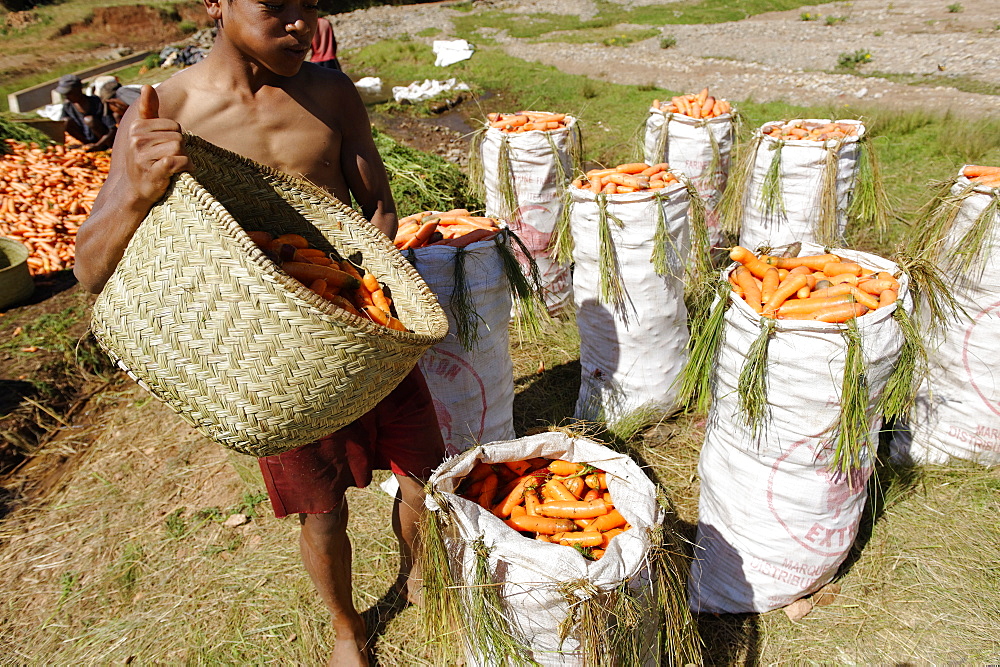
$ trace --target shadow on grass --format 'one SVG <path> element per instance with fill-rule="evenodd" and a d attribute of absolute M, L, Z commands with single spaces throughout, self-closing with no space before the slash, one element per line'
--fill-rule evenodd
<path fill-rule="evenodd" d="M 889 461 L 893 427 L 889 425 L 880 431 L 878 454 L 873 473 L 868 484 L 868 495 L 864 509 L 859 521 L 859 529 L 849 554 L 838 570 L 835 581 L 847 575 L 860 558 L 872 536 L 876 525 L 887 509 L 911 492 L 920 482 L 920 471 L 918 467 Z"/>
<path fill-rule="evenodd" d="M 573 417 L 580 385 L 581 369 L 580 362 L 575 360 L 544 370 L 540 373 L 515 378 L 515 389 L 516 393 L 513 404 L 513 422 L 515 431 L 519 438 L 532 429 L 561 425 Z"/>

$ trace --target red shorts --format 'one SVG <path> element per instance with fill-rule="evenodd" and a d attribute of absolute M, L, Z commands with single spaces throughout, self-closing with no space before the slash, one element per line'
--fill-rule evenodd
<path fill-rule="evenodd" d="M 419 369 L 415 369 L 384 399 L 365 415 L 330 436 L 279 455 L 259 458 L 260 467 L 275 515 L 280 518 L 295 513 L 329 513 L 335 509 L 349 486 L 363 488 L 370 483 L 374 469 L 388 469 L 395 473 L 426 479 L 444 457 L 445 449 L 428 388 Z"/>

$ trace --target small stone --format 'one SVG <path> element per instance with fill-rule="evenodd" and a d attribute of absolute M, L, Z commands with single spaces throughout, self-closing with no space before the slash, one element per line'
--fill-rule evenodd
<path fill-rule="evenodd" d="M 233 528 L 247 524 L 251 520 L 246 514 L 236 513 L 229 516 L 223 524 L 224 527 Z"/>
<path fill-rule="evenodd" d="M 813 607 L 813 603 L 809 600 L 804 598 L 795 601 L 784 608 L 785 613 L 792 622 L 797 622 L 809 614 Z"/>

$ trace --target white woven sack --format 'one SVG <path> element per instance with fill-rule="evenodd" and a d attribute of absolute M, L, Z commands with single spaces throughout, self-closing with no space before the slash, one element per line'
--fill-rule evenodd
<path fill-rule="evenodd" d="M 992 235 L 984 241 L 983 262 L 967 277 L 952 274 L 946 277 L 956 299 L 970 319 L 950 321 L 941 336 L 929 350 L 929 374 L 918 392 L 907 429 L 894 433 L 892 455 L 895 460 L 910 463 L 947 463 L 951 456 L 988 465 L 1000 465 L 1000 367 L 996 364 L 1000 355 L 1000 216 L 994 216 Z M 998 194 L 996 190 L 981 185 L 962 204 L 947 240 L 943 255 L 956 246 L 971 225 Z M 970 180 L 962 175 L 951 190 L 956 196 L 970 186 Z"/>
<path fill-rule="evenodd" d="M 571 153 L 575 145 L 575 118 L 567 115 L 564 128 L 547 131 L 530 131 L 518 133 L 507 133 L 495 128 L 486 129 L 481 148 L 485 192 L 486 215 L 506 220 L 512 229 L 523 242 L 538 266 L 546 305 L 550 313 L 558 314 L 571 302 L 571 267 L 554 262 L 550 257 L 549 243 L 562 211 L 563 195 L 573 173 Z M 513 211 L 508 210 L 503 198 L 500 165 L 501 144 L 505 139 L 509 142 L 510 170 L 517 209 Z"/>
<path fill-rule="evenodd" d="M 871 471 L 870 458 L 849 476 L 831 474 L 830 467 L 846 354 L 843 325 L 811 321 L 779 320 L 768 350 L 768 410 L 758 436 L 754 437 L 739 410 L 737 384 L 748 350 L 760 332 L 760 317 L 735 293 L 726 315 L 724 338 L 715 366 L 712 404 L 699 464 L 701 483 L 696 547 L 689 585 L 689 600 L 694 611 L 717 613 L 764 612 L 782 607 L 828 584 L 850 551 L 867 497 L 866 483 Z M 873 410 L 900 353 L 904 338 L 893 316 L 895 307 L 884 307 L 857 319 L 870 395 L 868 411 L 870 442 L 877 442 L 882 417 Z M 836 254 L 874 269 L 896 272 L 894 263 L 865 253 L 834 249 Z M 822 248 L 808 243 L 801 254 L 822 254 Z M 900 278 L 900 304 L 907 298 L 905 276 Z"/>
<path fill-rule="evenodd" d="M 672 169 L 685 174 L 694 186 L 705 205 L 705 215 L 711 248 L 720 247 L 724 240 L 717 208 L 728 179 L 733 141 L 733 117 L 729 113 L 710 119 L 697 119 L 681 114 L 667 112 L 651 107 L 646 121 L 644 140 L 644 159 L 647 164 L 668 163 Z M 718 160 L 715 173 L 708 173 L 714 158 L 713 142 L 717 146 Z"/>
<path fill-rule="evenodd" d="M 821 210 L 821 194 L 829 149 L 835 145 L 836 141 L 783 141 L 781 149 L 780 179 L 783 209 L 769 214 L 761 202 L 761 188 L 774 156 L 778 140 L 762 134 L 781 122 L 771 122 L 763 125 L 756 133 L 761 139 L 756 154 L 752 175 L 747 185 L 746 204 L 741 225 L 739 245 L 753 250 L 763 246 L 778 247 L 801 241 L 818 241 L 816 232 Z M 860 148 L 859 141 L 865 131 L 864 124 L 854 120 L 840 120 L 836 122 L 857 125 L 857 135 L 844 138 L 838 152 L 836 164 L 837 236 L 842 239 L 847 225 L 847 210 L 856 179 L 856 170 Z M 830 123 L 828 119 L 804 119 L 812 123 Z"/>
<path fill-rule="evenodd" d="M 454 455 L 478 443 L 514 438 L 513 417 L 514 381 L 508 329 L 512 302 L 509 283 L 495 241 L 491 239 L 472 243 L 463 249 L 440 245 L 433 245 L 413 250 L 413 264 L 438 300 L 448 318 L 449 330 L 444 340 L 428 350 L 418 363 L 428 385 L 448 454 Z M 455 263 L 460 254 L 464 263 L 465 282 L 478 340 L 467 350 L 459 338 L 452 298 L 455 291 Z"/>
<path fill-rule="evenodd" d="M 674 383 L 686 364 L 688 336 L 683 277 L 691 243 L 688 216 L 689 197 L 685 186 L 677 183 L 661 190 L 598 196 L 586 189 L 572 188 L 570 219 L 574 248 L 573 292 L 580 338 L 581 386 L 575 412 L 576 418 L 606 421 L 609 425 L 639 410 L 652 409 L 669 412 L 676 408 L 677 388 Z M 601 218 L 598 197 L 606 199 L 617 276 L 621 277 L 624 293 L 623 303 L 604 303 L 601 294 Z M 661 214 L 669 240 L 667 251 L 671 274 L 658 276 L 652 262 L 655 235 Z M 621 228 L 613 218 L 621 220 Z"/>
<path fill-rule="evenodd" d="M 609 593 L 631 578 L 637 585 L 648 579 L 651 546 L 650 531 L 661 524 L 663 517 L 654 486 L 635 462 L 626 456 L 588 439 L 571 437 L 559 432 L 548 432 L 514 440 L 483 445 L 445 462 L 431 476 L 429 483 L 435 492 L 440 492 L 448 506 L 448 520 L 454 522 L 458 537 L 445 539 L 450 552 L 464 569 L 463 583 L 471 582 L 472 543 L 480 538 L 490 550 L 489 568 L 503 584 L 502 593 L 509 621 L 528 642 L 534 660 L 542 665 L 583 666 L 579 639 L 571 634 L 564 640 L 560 640 L 560 627 L 571 611 L 566 592 L 567 584 L 578 582 L 577 597 L 582 598 L 601 592 Z M 490 463 L 525 460 L 533 456 L 591 464 L 608 472 L 608 486 L 616 507 L 631 525 L 631 529 L 614 537 L 600 560 L 590 561 L 571 547 L 525 538 L 487 510 L 454 494 L 455 488 L 480 460 Z M 441 508 L 429 493 L 426 504 L 430 510 L 437 511 Z M 654 628 L 645 628 L 651 643 L 655 641 Z M 504 655 L 488 664 L 507 664 Z M 482 664 L 470 655 L 470 664 Z"/>

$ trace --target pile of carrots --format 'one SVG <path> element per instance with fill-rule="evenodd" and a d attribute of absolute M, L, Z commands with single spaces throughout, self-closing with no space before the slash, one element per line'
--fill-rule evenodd
<path fill-rule="evenodd" d="M 730 103 L 726 100 L 716 98 L 709 94 L 709 89 L 706 87 L 696 94 L 690 93 L 685 95 L 673 97 L 669 102 L 656 99 L 652 102 L 653 107 L 663 112 L 678 113 L 696 119 L 704 119 L 713 118 L 730 113 L 732 109 Z"/>
<path fill-rule="evenodd" d="M 89 153 L 80 148 L 72 148 L 59 144 L 44 148 L 7 139 L 8 154 L 0 156 L 0 235 L 21 241 L 29 250 L 27 264 L 31 273 L 37 275 L 70 268 L 74 264 L 76 230 L 87 218 L 100 188 L 105 181 L 110 164 L 110 156 L 106 153 Z"/>
<path fill-rule="evenodd" d="M 755 312 L 769 318 L 807 320 L 841 323 L 896 302 L 899 290 L 899 282 L 892 274 L 867 268 L 833 254 L 780 257 L 758 255 L 738 245 L 730 250 L 730 258 L 740 264 L 728 275 L 732 288 Z"/>
<path fill-rule="evenodd" d="M 548 131 L 566 128 L 566 114 L 529 111 L 521 111 L 514 113 L 491 113 L 487 114 L 490 127 L 505 132 L 515 133 L 533 131 Z"/>
<path fill-rule="evenodd" d="M 676 176 L 671 172 L 668 163 L 659 163 L 651 166 L 645 163 L 626 163 L 610 169 L 594 169 L 587 172 L 583 178 L 578 178 L 573 181 L 572 186 L 581 189 L 587 189 L 596 194 L 618 194 L 661 189 L 670 184 L 679 182 Z"/>
<path fill-rule="evenodd" d="M 413 249 L 433 245 L 443 245 L 453 247 L 465 247 L 475 242 L 492 239 L 500 230 L 496 219 L 487 217 L 474 216 L 466 209 L 454 209 L 444 213 L 428 211 L 415 214 L 400 219 L 394 243 L 399 250 Z"/>
<path fill-rule="evenodd" d="M 1000 167 L 993 167 L 978 165 L 969 165 L 964 168 L 962 173 L 971 181 L 988 187 L 995 188 L 1000 187 Z"/>
<path fill-rule="evenodd" d="M 369 272 L 361 273 L 350 261 L 333 257 L 319 249 L 311 248 L 305 238 L 296 234 L 285 234 L 275 237 L 267 231 L 255 231 L 247 233 L 257 246 L 285 272 L 336 306 L 350 313 L 394 330 L 409 331 L 395 315 L 392 302 L 375 276 Z"/>
<path fill-rule="evenodd" d="M 767 126 L 763 133 L 768 136 L 785 141 L 799 140 L 804 141 L 821 141 L 834 140 L 857 135 L 858 126 L 854 124 L 836 122 L 824 123 L 802 120 L 794 120 L 784 123 L 778 123 Z"/>
<path fill-rule="evenodd" d="M 533 458 L 528 460 L 489 464 L 480 461 L 458 486 L 457 494 L 487 509 L 513 529 L 535 540 L 575 547 L 586 557 L 595 560 L 602 556 L 611 539 L 631 527 L 615 507 L 607 488 L 607 473 L 592 466 L 559 459 Z"/>

